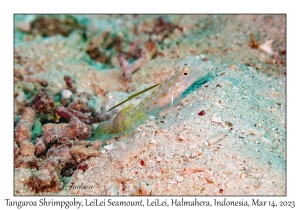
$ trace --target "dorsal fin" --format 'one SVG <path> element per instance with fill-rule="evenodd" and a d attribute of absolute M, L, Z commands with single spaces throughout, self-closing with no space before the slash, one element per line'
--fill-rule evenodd
<path fill-rule="evenodd" d="M 162 83 L 157 83 L 159 84 L 156 84 L 147 88 L 143 90 L 128 97 L 128 98 L 121 102 L 116 105 L 108 110 L 109 111 L 110 111 L 115 108 L 132 99 L 136 97 L 141 94 L 142 94 L 147 91 L 161 84 Z"/>

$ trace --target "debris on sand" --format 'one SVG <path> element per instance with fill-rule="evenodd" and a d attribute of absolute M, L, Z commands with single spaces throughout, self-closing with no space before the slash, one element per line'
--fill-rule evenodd
<path fill-rule="evenodd" d="M 118 58 L 122 71 L 124 80 L 131 80 L 131 77 L 133 73 L 139 69 L 145 64 L 154 56 L 157 51 L 157 46 L 156 48 L 155 42 L 150 39 L 150 40 L 144 43 L 141 50 L 141 57 L 130 64 L 126 59 L 124 54 L 119 54 Z"/>

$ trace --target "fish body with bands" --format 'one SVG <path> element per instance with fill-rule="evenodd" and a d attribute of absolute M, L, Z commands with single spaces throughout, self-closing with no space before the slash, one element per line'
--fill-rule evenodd
<path fill-rule="evenodd" d="M 170 104 L 172 105 L 174 101 L 180 97 L 184 91 L 190 87 L 201 75 L 202 77 L 201 71 L 196 70 L 192 70 L 186 66 L 179 73 L 175 74 L 165 81 L 155 87 L 149 95 L 137 105 L 132 104 L 122 109 L 118 113 L 111 122 L 104 122 L 100 123 L 95 132 L 94 139 L 102 138 L 110 134 L 128 134 L 132 133 L 137 126 L 146 122 L 148 116 L 154 112 L 158 111 Z"/>

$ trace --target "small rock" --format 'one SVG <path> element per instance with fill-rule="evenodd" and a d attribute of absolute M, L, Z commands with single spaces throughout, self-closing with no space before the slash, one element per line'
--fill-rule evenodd
<path fill-rule="evenodd" d="M 221 115 L 220 117 L 219 113 L 214 113 L 212 116 L 212 121 L 217 123 L 221 123 L 222 122 Z"/>
<path fill-rule="evenodd" d="M 19 91 L 17 98 L 16 96 L 16 101 L 20 103 L 20 104 L 24 104 L 22 103 L 26 102 L 26 96 L 24 92 L 23 91 Z"/>
<path fill-rule="evenodd" d="M 35 118 L 35 112 L 32 108 L 28 107 L 27 106 L 24 110 L 22 115 L 19 121 L 16 126 L 15 131 L 15 139 L 16 143 L 20 145 L 21 142 L 24 141 L 30 141 L 30 140 L 32 136 L 32 128 Z"/>
<path fill-rule="evenodd" d="M 143 180 L 140 184 L 139 189 L 141 193 L 141 195 L 145 195 L 146 196 L 150 195 L 152 190 L 151 187 L 152 186 L 150 186 L 144 181 Z"/>
<path fill-rule="evenodd" d="M 255 188 L 259 188 L 261 184 L 259 180 L 258 179 L 254 179 L 252 182 L 252 183 Z"/>
<path fill-rule="evenodd" d="M 181 135 L 179 135 L 178 138 L 179 141 L 186 141 L 187 139 L 187 138 Z"/>
<path fill-rule="evenodd" d="M 67 129 L 68 125 L 69 124 L 63 123 L 57 124 L 51 123 L 47 123 L 42 126 L 42 128 L 44 135 L 44 141 L 47 143 L 53 143 L 57 141 L 61 136 L 64 137 L 66 137 L 65 133 L 67 132 L 63 132 Z M 64 135 L 61 134 L 63 133 Z"/>
<path fill-rule="evenodd" d="M 110 186 L 112 187 L 107 188 L 106 192 L 107 194 L 105 195 L 118 195 L 118 191 L 116 187 L 114 186 Z"/>
<path fill-rule="evenodd" d="M 70 153 L 70 149 L 68 146 L 64 145 L 58 145 L 60 146 L 53 145 L 47 152 L 46 157 L 59 160 L 59 163 L 61 167 L 61 171 L 62 175 L 68 176 L 72 175 L 73 171 L 73 167 L 77 166 L 76 165 L 76 163 L 74 159 Z"/>
<path fill-rule="evenodd" d="M 89 138 L 91 134 L 91 127 L 80 121 L 77 117 L 73 116 L 71 119 L 69 124 L 62 123 L 58 124 L 54 124 L 50 123 L 43 125 L 42 129 L 43 129 L 44 134 L 46 143 L 54 143 L 58 141 L 61 141 L 62 143 L 67 140 L 71 140 L 76 138 L 80 139 L 80 140 Z"/>
<path fill-rule="evenodd" d="M 225 169 L 223 170 L 227 173 L 229 173 L 233 171 L 236 166 L 236 164 L 235 163 L 231 161 L 227 161 L 225 164 Z"/>
<path fill-rule="evenodd" d="M 114 145 L 113 144 L 109 144 L 109 145 L 104 146 L 104 149 L 108 151 L 112 150 L 114 147 Z"/>
<path fill-rule="evenodd" d="M 79 163 L 85 160 L 89 157 L 95 157 L 99 155 L 100 153 L 100 152 L 96 150 L 91 148 L 87 148 L 83 145 L 75 145 L 71 148 L 70 152 L 75 159 L 77 163 Z"/>
<path fill-rule="evenodd" d="M 229 131 L 230 130 L 227 130 L 222 133 L 219 133 L 215 136 L 208 140 L 208 144 L 211 145 L 212 145 L 223 139 L 228 135 Z"/>
<path fill-rule="evenodd" d="M 31 23 L 29 22 L 21 22 L 16 24 L 17 28 L 23 32 L 27 32 L 27 33 L 31 31 Z"/>
<path fill-rule="evenodd" d="M 245 173 L 241 173 L 240 176 L 240 177 L 243 181 L 244 179 L 245 181 L 246 175 Z"/>
<path fill-rule="evenodd" d="M 272 46 L 273 40 L 268 40 L 263 44 L 259 45 L 258 49 L 266 52 L 270 55 L 273 55 L 274 53 L 273 48 L 272 50 Z"/>
<path fill-rule="evenodd" d="M 191 143 L 193 144 L 189 145 L 189 149 L 193 149 L 197 147 L 197 144 L 195 143 Z"/>
<path fill-rule="evenodd" d="M 61 93 L 61 94 L 64 99 L 68 99 L 71 98 L 72 94 L 73 94 L 70 90 L 66 89 L 67 90 L 63 90 Z"/>
<path fill-rule="evenodd" d="M 39 170 L 33 170 L 32 174 L 30 178 L 27 183 L 27 184 L 31 189 L 33 191 L 37 193 L 42 192 L 59 192 L 63 186 L 63 182 L 59 179 L 61 171 L 61 165 L 60 165 L 58 160 L 49 158 L 51 159 L 47 159 L 40 164 L 39 165 Z"/>
<path fill-rule="evenodd" d="M 52 188 L 51 183 L 52 185 L 52 181 L 53 181 L 51 176 L 49 176 L 48 171 L 44 170 L 40 171 L 39 169 L 39 171 L 35 171 L 30 178 L 27 184 L 30 186 L 33 191 L 37 192 L 41 192 L 45 191 L 46 192 Z"/>
<path fill-rule="evenodd" d="M 204 165 L 188 164 L 189 165 L 185 165 L 181 168 L 180 175 L 190 174 L 203 171 L 209 171 L 212 169 L 210 168 L 209 167 Z"/>
<path fill-rule="evenodd" d="M 80 180 L 84 179 L 84 174 L 80 171 L 79 170 L 76 176 L 78 177 L 76 178 Z"/>
<path fill-rule="evenodd" d="M 175 175 L 175 177 L 176 181 L 181 182 L 185 179 L 181 176 Z"/>
<path fill-rule="evenodd" d="M 50 92 L 46 89 L 42 89 L 36 96 L 31 103 L 32 103 L 32 108 L 36 110 L 36 112 L 41 113 L 52 113 L 53 110 L 55 106 L 55 102 L 54 98 Z"/>
<path fill-rule="evenodd" d="M 22 141 L 20 144 L 20 150 L 21 156 L 34 156 L 35 148 L 35 147 L 31 142 L 27 141 Z"/>
<path fill-rule="evenodd" d="M 25 157 L 20 157 L 19 160 L 19 167 L 22 168 L 28 168 L 32 169 L 34 168 L 38 168 L 39 164 L 40 165 L 42 161 L 43 160 L 34 156 L 23 156 Z"/>
<path fill-rule="evenodd" d="M 77 167 L 78 170 L 82 170 L 84 173 L 88 167 L 88 164 L 84 162 L 83 162 L 81 163 L 77 166 Z"/>
<path fill-rule="evenodd" d="M 103 143 L 101 140 L 99 141 L 95 141 L 93 145 L 92 144 L 92 149 L 97 150 L 99 150 L 101 147 Z"/>
<path fill-rule="evenodd" d="M 155 116 L 151 115 L 149 116 L 149 120 L 155 120 Z"/>
<path fill-rule="evenodd" d="M 149 143 L 151 144 L 155 144 L 153 145 L 157 144 L 157 141 L 155 139 L 151 139 Z"/>
<path fill-rule="evenodd" d="M 196 149 L 198 150 L 193 151 L 191 156 L 194 157 L 196 157 L 202 155 L 204 151 L 204 148 L 199 148 L 201 149 Z"/>
<path fill-rule="evenodd" d="M 38 155 L 42 154 L 46 149 L 45 141 L 44 140 L 44 136 L 41 136 L 36 138 L 35 150 L 35 154 Z"/>

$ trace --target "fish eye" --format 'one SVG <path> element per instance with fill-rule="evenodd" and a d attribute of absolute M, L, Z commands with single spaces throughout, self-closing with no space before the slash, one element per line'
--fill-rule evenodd
<path fill-rule="evenodd" d="M 189 74 L 189 70 L 191 70 L 187 67 L 184 67 L 182 73 L 184 76 L 190 75 Z"/>

